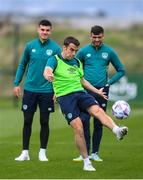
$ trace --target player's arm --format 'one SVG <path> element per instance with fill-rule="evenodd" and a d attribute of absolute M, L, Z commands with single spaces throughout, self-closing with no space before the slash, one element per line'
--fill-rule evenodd
<path fill-rule="evenodd" d="M 21 95 L 21 87 L 19 86 L 17 86 L 13 88 L 13 92 L 15 96 L 19 98 Z"/>
<path fill-rule="evenodd" d="M 21 95 L 21 89 L 20 85 L 19 85 L 22 80 L 24 74 L 26 69 L 26 67 L 29 61 L 29 51 L 28 46 L 26 46 L 21 57 L 20 62 L 17 69 L 14 81 L 14 85 L 13 92 L 15 96 L 20 97 Z"/>
<path fill-rule="evenodd" d="M 53 56 L 48 59 L 48 60 L 45 68 L 43 74 L 46 80 L 48 80 L 50 82 L 54 81 L 54 76 L 53 71 L 56 69 L 57 65 L 57 61 L 55 57 L 56 56 Z"/>
<path fill-rule="evenodd" d="M 117 82 L 119 79 L 125 75 L 125 68 L 118 56 L 116 52 L 114 51 L 112 51 L 111 56 L 111 62 L 116 71 L 116 73 L 108 80 L 108 84 L 111 85 Z"/>
<path fill-rule="evenodd" d="M 81 83 L 84 88 L 98 94 L 103 97 L 103 98 L 107 100 L 108 99 L 106 95 L 106 92 L 103 92 L 103 88 L 99 89 L 99 90 L 93 86 L 86 80 L 83 78 L 81 78 Z"/>
<path fill-rule="evenodd" d="M 43 74 L 46 80 L 48 80 L 50 82 L 54 81 L 54 77 L 53 70 L 51 67 L 47 66 L 46 66 Z"/>

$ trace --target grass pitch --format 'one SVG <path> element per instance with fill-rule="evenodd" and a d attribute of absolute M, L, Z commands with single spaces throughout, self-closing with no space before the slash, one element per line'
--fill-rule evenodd
<path fill-rule="evenodd" d="M 104 161 L 102 162 L 93 162 L 93 164 L 96 168 L 96 172 L 87 172 L 83 171 L 83 164 L 80 162 L 77 163 L 72 161 L 73 158 L 79 155 L 74 143 L 74 138 L 72 130 L 67 124 L 65 120 L 60 112 L 58 107 L 56 108 L 56 112 L 51 115 L 50 122 L 50 137 L 49 141 L 47 154 L 50 162 L 41 162 L 38 160 L 39 142 L 39 124 L 38 113 L 35 114 L 35 118 L 33 124 L 33 129 L 31 138 L 30 149 L 30 155 L 31 159 L 30 161 L 18 162 L 14 161 L 14 158 L 20 154 L 21 150 L 21 134 L 23 123 L 22 112 L 20 111 L 20 107 L 17 109 L 10 106 L 3 108 L 0 107 L 0 179 L 142 179 L 143 177 L 143 139 L 142 141 L 143 135 L 143 113 L 142 109 L 138 108 L 132 109 L 131 116 L 126 120 L 122 121 L 116 120 L 117 123 L 121 125 L 127 125 L 129 128 L 129 133 L 127 137 L 121 142 L 117 141 L 114 135 L 105 127 L 101 146 L 100 155 Z M 108 109 L 109 115 L 110 113 L 110 109 Z M 91 130 L 92 128 L 92 122 L 91 124 Z"/>

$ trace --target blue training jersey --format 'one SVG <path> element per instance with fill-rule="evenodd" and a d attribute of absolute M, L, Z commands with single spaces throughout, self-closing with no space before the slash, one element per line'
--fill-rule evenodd
<path fill-rule="evenodd" d="M 36 92 L 45 92 L 45 93 L 49 92 L 53 92 L 53 90 L 52 83 L 46 80 L 43 75 L 44 70 L 48 59 L 52 56 L 61 52 L 61 49 L 59 45 L 54 41 L 50 39 L 49 39 L 43 43 L 41 42 L 39 38 L 36 39 L 26 44 L 25 48 L 20 61 L 16 74 L 14 82 L 14 86 L 19 86 L 25 72 L 25 74 L 24 89 L 29 91 Z"/>
<path fill-rule="evenodd" d="M 76 57 L 83 63 L 84 73 L 84 78 L 88 81 L 94 86 L 98 87 L 102 87 L 106 85 L 107 83 L 110 85 L 118 81 L 125 73 L 125 69 L 123 65 L 116 52 L 110 47 L 104 44 L 97 48 L 91 44 L 89 44 L 84 47 L 80 49 L 77 53 Z M 116 72 L 110 79 L 108 75 L 108 70 L 109 66 L 110 62 L 114 68 L 115 68 Z"/>

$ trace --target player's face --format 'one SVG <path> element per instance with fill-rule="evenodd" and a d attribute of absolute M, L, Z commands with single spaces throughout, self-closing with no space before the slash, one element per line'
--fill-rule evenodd
<path fill-rule="evenodd" d="M 98 35 L 96 35 L 92 33 L 91 32 L 91 36 L 92 44 L 97 47 L 101 45 L 103 41 L 104 37 L 104 35 L 102 33 Z"/>
<path fill-rule="evenodd" d="M 64 46 L 63 49 L 64 58 L 69 60 L 74 58 L 76 53 L 78 50 L 78 48 L 75 44 L 71 43 L 67 46 Z"/>
<path fill-rule="evenodd" d="M 47 40 L 51 34 L 52 29 L 51 26 L 46 26 L 40 25 L 38 28 L 38 30 L 39 38 L 43 41 Z"/>

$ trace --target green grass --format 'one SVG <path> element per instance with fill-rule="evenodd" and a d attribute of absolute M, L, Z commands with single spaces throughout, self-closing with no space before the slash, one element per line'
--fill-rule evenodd
<path fill-rule="evenodd" d="M 116 120 L 117 123 L 123 124 L 129 126 L 129 133 L 127 137 L 122 141 L 118 142 L 112 133 L 108 129 L 104 128 L 104 135 L 102 141 L 100 154 L 104 161 L 102 162 L 93 162 L 93 165 L 96 166 L 97 172 L 85 172 L 82 170 L 83 164 L 74 162 L 71 160 L 79 154 L 74 144 L 74 138 L 72 130 L 67 124 L 63 117 L 60 113 L 58 107 L 55 113 L 52 114 L 50 121 L 50 125 L 51 129 L 48 150 L 47 155 L 48 153 L 49 162 L 38 162 L 39 140 L 39 124 L 38 113 L 36 113 L 33 125 L 33 129 L 30 146 L 30 154 L 31 160 L 27 162 L 17 162 L 13 159 L 20 154 L 21 150 L 21 131 L 23 123 L 22 114 L 20 108 L 16 109 L 9 105 L 7 108 L 5 104 L 5 108 L 0 108 L 0 175 L 0 179 L 68 179 L 132 179 L 136 179 L 143 178 L 143 152 L 142 154 L 143 146 L 143 133 L 142 129 L 143 123 L 143 111 L 138 108 L 133 109 L 131 115 L 127 120 L 123 121 Z M 110 114 L 110 109 L 108 111 Z"/>

